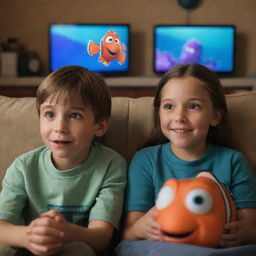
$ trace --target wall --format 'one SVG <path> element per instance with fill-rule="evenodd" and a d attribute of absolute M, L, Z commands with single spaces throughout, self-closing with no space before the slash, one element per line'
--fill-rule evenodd
<path fill-rule="evenodd" d="M 237 33 L 236 61 L 237 69 L 235 73 L 236 76 L 246 76 L 256 71 L 256 31 L 255 27 L 256 21 L 255 14 L 256 4 L 256 0 L 203 0 L 200 6 L 196 9 L 188 13 L 187 11 L 179 7 L 176 0 L 0 0 L 0 43 L 11 37 L 17 37 L 19 40 L 27 49 L 35 51 L 39 54 L 44 66 L 46 75 L 48 68 L 48 24 L 53 23 L 130 23 L 132 31 L 132 60 L 131 75 L 136 76 L 142 75 L 147 76 L 154 75 L 152 69 L 152 49 L 153 45 L 152 34 L 152 29 L 155 24 L 186 24 L 189 20 L 191 24 L 234 24 L 237 28 Z"/>

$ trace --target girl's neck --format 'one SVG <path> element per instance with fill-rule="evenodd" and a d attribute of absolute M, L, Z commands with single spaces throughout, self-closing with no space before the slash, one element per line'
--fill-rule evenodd
<path fill-rule="evenodd" d="M 185 161 L 192 161 L 197 160 L 204 156 L 207 150 L 207 144 L 203 144 L 202 146 L 195 148 L 191 148 L 185 149 L 177 147 L 173 144 L 171 142 L 170 147 L 170 148 L 173 154 L 178 158 Z"/>

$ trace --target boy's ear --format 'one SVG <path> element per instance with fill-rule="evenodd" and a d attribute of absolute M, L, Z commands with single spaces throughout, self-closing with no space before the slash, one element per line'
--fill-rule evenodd
<path fill-rule="evenodd" d="M 210 123 L 211 126 L 213 127 L 217 126 L 220 122 L 222 118 L 222 114 L 218 111 L 215 111 L 213 114 L 213 118 Z"/>
<path fill-rule="evenodd" d="M 105 135 L 103 134 L 107 131 L 109 124 L 109 119 L 105 119 L 103 120 L 98 122 L 97 125 L 97 129 L 95 134 L 96 136 L 100 136 Z"/>

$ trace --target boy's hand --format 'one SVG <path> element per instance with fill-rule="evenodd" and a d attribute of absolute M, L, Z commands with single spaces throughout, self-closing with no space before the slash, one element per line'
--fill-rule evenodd
<path fill-rule="evenodd" d="M 163 238 L 162 237 L 161 227 L 159 223 L 155 221 L 156 215 L 157 217 L 157 212 L 156 212 L 154 207 L 153 207 L 144 215 L 136 222 L 137 230 L 139 230 L 140 234 L 140 236 L 146 239 L 155 241 L 159 241 Z"/>
<path fill-rule="evenodd" d="M 28 227 L 28 231 L 26 232 L 29 243 L 27 248 L 33 253 L 37 255 L 43 256 L 55 254 L 63 244 L 62 240 L 64 235 L 62 228 L 62 223 L 61 223 L 63 216 L 56 213 L 52 219 L 53 212 L 49 211 L 38 218 L 32 221 Z"/>

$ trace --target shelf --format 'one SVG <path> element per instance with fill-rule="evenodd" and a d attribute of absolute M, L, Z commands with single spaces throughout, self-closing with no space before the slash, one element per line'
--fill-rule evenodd
<path fill-rule="evenodd" d="M 128 88 L 155 87 L 158 83 L 161 77 L 155 77 L 114 77 L 110 78 L 110 77 L 105 78 L 107 85 L 111 87 L 130 87 Z M 36 87 L 43 81 L 44 77 L 0 77 L 0 87 Z M 236 77 L 238 78 L 221 78 L 221 82 L 224 88 L 241 88 L 239 89 L 247 88 L 251 88 L 256 91 L 256 78 L 242 78 Z"/>

